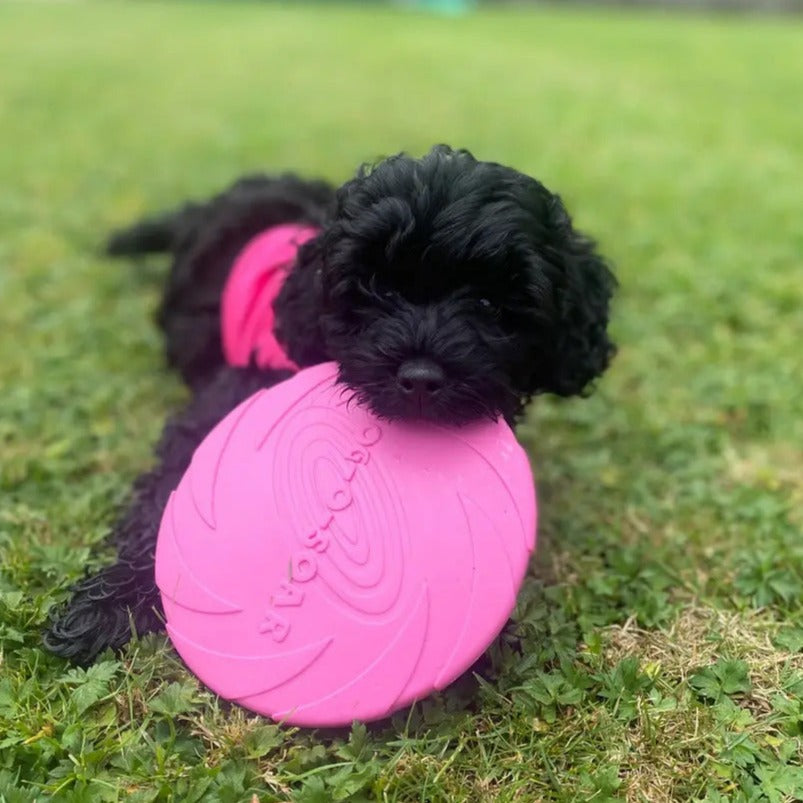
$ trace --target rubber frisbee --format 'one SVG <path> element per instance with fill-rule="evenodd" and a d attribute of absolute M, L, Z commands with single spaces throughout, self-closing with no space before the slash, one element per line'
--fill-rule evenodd
<path fill-rule="evenodd" d="M 381 421 L 352 402 L 336 380 L 336 365 L 329 363 L 302 371 L 289 380 L 249 398 L 225 418 L 202 443 L 165 509 L 156 554 L 156 578 L 163 600 L 169 637 L 188 667 L 214 692 L 261 714 L 296 725 L 329 726 L 378 719 L 449 684 L 481 655 L 509 618 L 535 542 L 536 508 L 533 480 L 526 455 L 505 423 L 488 421 L 458 428 Z"/>

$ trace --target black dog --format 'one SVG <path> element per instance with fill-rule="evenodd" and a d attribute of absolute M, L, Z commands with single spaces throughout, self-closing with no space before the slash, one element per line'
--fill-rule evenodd
<path fill-rule="evenodd" d="M 499 164 L 476 161 L 469 153 L 438 145 L 420 160 L 401 154 L 364 169 L 337 191 L 322 182 L 306 182 L 292 176 L 245 178 L 215 198 L 139 224 L 112 237 L 108 250 L 115 255 L 169 251 L 174 259 L 158 320 L 166 335 L 168 358 L 195 392 L 186 410 L 168 423 L 157 448 L 158 466 L 136 482 L 131 504 L 113 531 L 119 554 L 118 563 L 76 584 L 70 602 L 55 612 L 44 640 L 50 650 L 79 662 L 89 662 L 106 647 L 120 647 L 130 638 L 132 627 L 140 634 L 160 627 L 160 604 L 153 571 L 155 543 L 162 511 L 200 441 L 221 418 L 246 397 L 289 376 L 289 371 L 226 365 L 220 331 L 221 295 L 234 261 L 248 242 L 272 225 L 301 222 L 319 228 L 319 234 L 301 246 L 275 303 L 275 334 L 298 366 L 337 360 L 342 381 L 379 416 L 390 419 L 420 417 L 453 424 L 502 415 L 512 424 L 533 395 L 548 392 L 564 396 L 580 394 L 605 370 L 615 350 L 606 332 L 615 279 L 592 242 L 575 229 L 560 199 L 535 180 Z"/>

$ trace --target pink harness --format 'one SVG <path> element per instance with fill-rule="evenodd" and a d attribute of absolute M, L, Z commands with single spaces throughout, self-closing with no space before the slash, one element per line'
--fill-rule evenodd
<path fill-rule="evenodd" d="M 297 370 L 298 366 L 287 356 L 274 334 L 275 318 L 273 304 L 294 261 L 299 247 L 318 234 L 318 229 L 300 224 L 288 224 L 272 227 L 253 238 L 236 259 L 223 291 L 221 307 L 221 327 L 223 351 L 227 362 L 234 366 L 247 366 L 254 357 L 258 366 L 264 368 Z"/>

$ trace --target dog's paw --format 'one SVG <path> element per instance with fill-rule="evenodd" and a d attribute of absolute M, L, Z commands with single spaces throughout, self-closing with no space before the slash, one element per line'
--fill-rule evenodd
<path fill-rule="evenodd" d="M 131 638 L 130 611 L 123 601 L 113 593 L 113 589 L 100 574 L 85 579 L 74 588 L 72 599 L 51 611 L 49 623 L 43 635 L 43 643 L 46 649 L 77 664 L 84 665 L 93 662 L 98 655 L 108 648 L 119 649 Z"/>

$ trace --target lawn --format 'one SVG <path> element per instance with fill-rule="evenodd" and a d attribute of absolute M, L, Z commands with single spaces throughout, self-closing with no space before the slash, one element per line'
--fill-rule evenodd
<path fill-rule="evenodd" d="M 244 4 L 0 4 L 0 294 L 0 801 L 487 801 L 803 801 L 803 390 L 803 250 L 803 22 L 516 8 L 453 19 L 361 7 Z M 101 543 L 135 475 L 147 467 L 161 421 L 187 394 L 162 364 L 160 339 L 150 319 L 158 296 L 159 266 L 138 270 L 112 263 L 98 252 L 105 231 L 143 212 L 218 188 L 244 169 L 292 167 L 342 181 L 360 161 L 405 148 L 418 153 L 440 140 L 530 172 L 558 191 L 616 264 L 622 287 L 612 324 L 621 352 L 593 398 L 563 402 L 540 399 L 519 431 L 537 475 L 541 509 L 539 549 L 513 619 L 478 667 L 449 690 L 382 724 L 332 733 L 282 729 L 223 703 L 194 682 L 161 635 L 147 637 L 84 672 L 41 651 L 40 631 L 49 607 L 64 598 L 69 582 L 111 557 Z"/>

